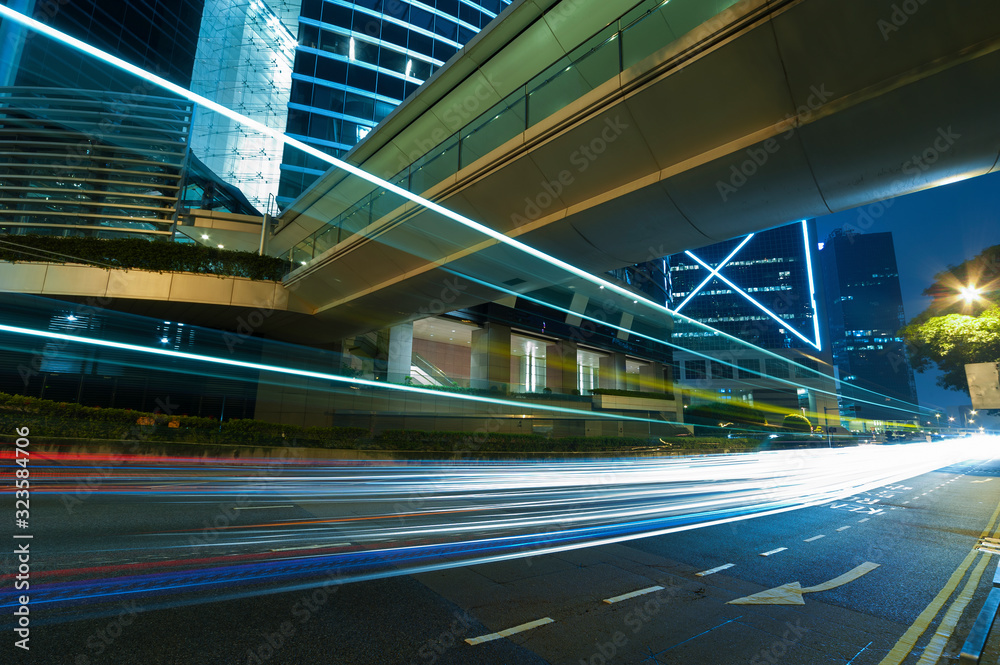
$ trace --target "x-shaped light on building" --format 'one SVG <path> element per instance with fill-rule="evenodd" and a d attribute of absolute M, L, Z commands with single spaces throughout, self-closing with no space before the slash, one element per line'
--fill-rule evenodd
<path fill-rule="evenodd" d="M 735 291 L 778 323 L 785 329 L 791 332 L 811 346 L 817 349 L 821 348 L 819 340 L 818 321 L 816 314 L 815 301 L 813 289 L 811 262 L 808 243 L 808 232 L 803 225 L 807 263 L 810 293 L 814 313 L 813 317 L 817 335 L 815 341 L 807 338 L 787 322 L 783 320 L 733 283 L 719 272 L 754 235 L 750 233 L 716 268 L 712 267 L 689 250 L 684 253 L 710 272 L 709 276 L 699 284 L 674 311 L 678 311 L 714 277 L 722 281 Z"/>

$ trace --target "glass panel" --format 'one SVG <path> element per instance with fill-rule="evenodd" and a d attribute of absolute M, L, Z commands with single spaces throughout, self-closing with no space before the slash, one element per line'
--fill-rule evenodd
<path fill-rule="evenodd" d="M 463 167 L 473 162 L 522 132 L 526 129 L 525 108 L 525 99 L 518 90 L 518 98 L 512 101 L 506 100 L 492 109 L 485 115 L 487 120 L 463 135 L 461 150 L 461 166 Z"/>
<path fill-rule="evenodd" d="M 619 71 L 618 43 L 613 30 L 609 28 L 573 53 L 580 53 L 581 57 L 571 64 L 564 59 L 533 80 L 527 87 L 529 91 L 529 110 L 528 127 L 564 108 L 568 102 L 575 100 L 616 75 Z"/>
<path fill-rule="evenodd" d="M 680 37 L 735 4 L 735 0 L 672 0 L 661 8 L 662 13 L 674 34 Z"/>
<path fill-rule="evenodd" d="M 341 231 L 340 226 L 328 226 L 317 233 L 315 243 L 314 242 L 316 256 L 320 255 L 324 252 L 338 244 Z"/>
<path fill-rule="evenodd" d="M 435 149 L 432 153 L 417 161 L 411 169 L 410 190 L 416 193 L 423 193 L 457 171 L 459 167 L 458 160 L 458 141 L 456 135 Z"/>
<path fill-rule="evenodd" d="M 675 40 L 676 36 L 667 23 L 662 11 L 654 11 L 628 26 L 622 32 L 622 68 L 628 68 L 661 49 Z"/>

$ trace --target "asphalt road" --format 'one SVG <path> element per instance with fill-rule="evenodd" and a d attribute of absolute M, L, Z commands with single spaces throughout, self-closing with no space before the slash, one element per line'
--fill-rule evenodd
<path fill-rule="evenodd" d="M 316 587 L 314 569 L 309 584 L 287 592 L 288 581 L 247 587 L 244 597 L 202 602 L 235 593 L 231 583 L 192 593 L 118 595 L 103 600 L 98 618 L 89 604 L 64 605 L 56 612 L 35 605 L 29 653 L 8 644 L 0 647 L 0 663 L 458 663 L 886 663 L 951 662 L 992 583 L 994 555 L 977 551 L 980 536 L 1000 536 L 1000 462 L 976 458 L 898 481 L 894 480 L 820 505 L 747 519 L 727 513 L 723 523 L 609 544 L 467 566 L 459 558 L 437 557 L 436 565 L 457 565 L 421 573 L 345 583 L 333 564 L 325 572 L 330 584 Z M 236 561 L 267 544 L 268 562 L 286 555 L 254 505 L 230 479 L 165 481 L 161 473 L 151 480 L 130 464 L 131 478 L 116 474 L 102 477 L 90 494 L 67 491 L 40 494 L 32 547 L 39 563 L 32 581 L 45 582 L 50 571 L 70 586 L 97 579 L 110 585 L 144 571 L 199 571 L 228 557 Z M 279 532 L 292 543 L 289 560 L 328 562 L 325 546 L 310 555 L 306 537 L 286 524 L 328 519 L 332 501 L 287 492 L 269 497 L 283 499 Z M 348 529 L 338 522 L 336 534 L 321 531 L 320 546 L 338 545 L 324 537 L 369 535 L 364 552 L 388 548 L 387 531 Z M 735 600 L 797 581 L 803 587 L 776 594 L 784 604 L 730 604 Z M 432 522 L 467 526 L 512 513 L 497 507 L 493 496 L 485 520 L 453 512 Z M 338 503 L 337 514 L 369 519 L 383 511 L 367 500 Z M 175 510 L 162 510 L 163 496 L 148 493 L 155 483 L 170 484 Z M 440 506 L 430 494 L 416 495 L 414 510 Z M 787 468 L 809 469 L 808 455 L 785 462 Z M 271 470 L 266 478 L 292 481 L 293 474 Z M 762 483 L 769 499 L 782 482 Z M 227 486 L 225 492 L 206 498 L 205 488 Z M 561 542 L 542 538 L 534 547 L 552 548 Z M 715 493 L 733 482 L 729 477 L 718 480 Z M 524 630 L 501 637 L 492 634 L 519 627 Z M 452 494 L 446 502 L 469 505 Z M 604 501 L 586 507 L 608 510 Z"/>

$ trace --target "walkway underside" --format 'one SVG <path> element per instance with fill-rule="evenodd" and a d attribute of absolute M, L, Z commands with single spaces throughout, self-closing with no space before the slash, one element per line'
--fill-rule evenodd
<path fill-rule="evenodd" d="M 804 0 L 789 2 L 742 2 L 460 171 L 455 177 L 425 193 L 448 207 L 595 274 L 804 218 L 835 212 L 994 171 L 1000 149 L 1000 52 L 1000 5 L 994 2 L 914 3 L 911 15 L 889 1 Z M 475 303 L 551 287 L 567 300 L 580 285 L 562 272 L 430 212 L 399 209 L 294 272 L 286 284 L 341 336 Z M 878 209 L 859 217 L 858 230 L 877 229 Z"/>

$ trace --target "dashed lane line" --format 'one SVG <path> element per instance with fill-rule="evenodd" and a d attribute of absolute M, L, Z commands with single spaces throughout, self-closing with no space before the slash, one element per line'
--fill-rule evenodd
<path fill-rule="evenodd" d="M 554 622 L 552 618 L 546 617 L 534 621 L 523 624 L 497 632 L 473 638 L 466 638 L 465 642 L 471 645 L 475 645 L 504 638 L 514 634 L 528 630 Z"/>
<path fill-rule="evenodd" d="M 617 596 L 603 600 L 604 603 L 608 604 L 612 604 L 650 593 L 664 589 L 664 587 L 657 585 Z"/>
<path fill-rule="evenodd" d="M 825 534 L 820 534 L 804 540 L 803 542 L 812 542 L 825 537 Z"/>
<path fill-rule="evenodd" d="M 707 576 L 735 566 L 736 565 L 732 563 L 728 563 L 700 572 L 696 573 L 696 576 Z"/>
<path fill-rule="evenodd" d="M 843 526 L 841 527 L 836 529 L 837 532 L 841 532 L 851 528 L 849 525 L 847 526 Z"/>
<path fill-rule="evenodd" d="M 769 552 L 760 553 L 760 555 L 765 557 L 770 556 L 788 549 L 787 547 L 781 547 L 768 551 Z"/>

